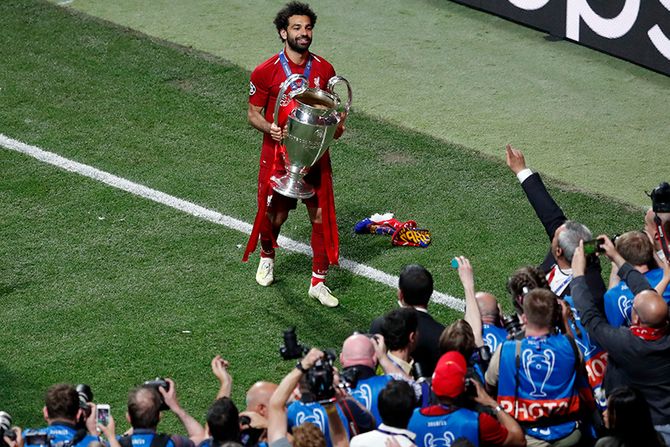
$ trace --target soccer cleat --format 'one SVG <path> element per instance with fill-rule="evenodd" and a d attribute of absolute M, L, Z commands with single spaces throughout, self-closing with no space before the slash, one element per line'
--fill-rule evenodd
<path fill-rule="evenodd" d="M 256 280 L 258 284 L 265 287 L 271 285 L 274 280 L 273 270 L 274 264 L 274 258 L 265 258 L 261 257 L 259 265 L 256 274 Z"/>
<path fill-rule="evenodd" d="M 317 299 L 321 304 L 327 307 L 337 307 L 339 303 L 338 299 L 333 296 L 329 288 L 322 281 L 315 286 L 310 286 L 308 293 L 310 297 Z"/>

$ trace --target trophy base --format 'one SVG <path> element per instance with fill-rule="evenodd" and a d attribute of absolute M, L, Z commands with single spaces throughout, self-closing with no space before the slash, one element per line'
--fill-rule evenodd
<path fill-rule="evenodd" d="M 315 195 L 314 188 L 307 184 L 300 178 L 295 179 L 289 175 L 286 175 L 280 178 L 272 176 L 270 180 L 273 190 L 287 197 L 297 199 L 307 199 Z"/>

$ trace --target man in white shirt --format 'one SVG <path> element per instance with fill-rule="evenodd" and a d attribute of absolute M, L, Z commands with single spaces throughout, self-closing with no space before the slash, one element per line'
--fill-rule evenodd
<path fill-rule="evenodd" d="M 416 401 L 416 396 L 411 386 L 406 381 L 391 380 L 380 393 L 378 399 L 378 409 L 383 423 L 375 430 L 355 436 L 350 441 L 350 447 L 376 447 L 385 445 L 387 439 L 392 438 L 402 447 L 415 446 L 414 442 L 415 434 L 407 430 L 407 426 L 412 415 Z"/>

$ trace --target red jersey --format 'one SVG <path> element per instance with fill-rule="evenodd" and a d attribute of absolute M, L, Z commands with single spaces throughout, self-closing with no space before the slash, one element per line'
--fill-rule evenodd
<path fill-rule="evenodd" d="M 265 108 L 265 118 L 268 122 L 272 122 L 276 102 L 280 87 L 287 77 L 277 53 L 255 68 L 251 75 L 249 97 L 249 104 Z M 335 74 L 333 66 L 321 57 L 310 53 L 312 60 L 312 64 L 309 77 L 309 87 L 317 87 L 324 90 L 328 82 Z M 263 146 L 261 156 L 261 166 L 271 167 L 274 155 L 274 142 L 269 134 L 264 133 Z M 303 74 L 306 63 L 299 66 L 286 57 L 292 74 Z"/>

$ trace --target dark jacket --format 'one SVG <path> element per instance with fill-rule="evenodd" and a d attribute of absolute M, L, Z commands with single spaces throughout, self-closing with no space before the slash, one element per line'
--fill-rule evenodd
<path fill-rule="evenodd" d="M 656 341 L 647 341 L 634 335 L 628 327 L 611 327 L 601 309 L 604 295 L 592 293 L 587 284 L 587 278 L 582 276 L 574 279 L 571 284 L 573 298 L 581 316 L 581 321 L 592 339 L 608 352 L 608 365 L 604 382 L 605 390 L 609 393 L 616 388 L 625 385 L 638 389 L 648 402 L 654 425 L 670 424 L 670 336 L 667 335 Z M 644 275 L 635 270 L 628 264 L 624 264 L 619 271 L 619 276 L 625 281 L 634 294 L 650 288 Z"/>
<path fill-rule="evenodd" d="M 415 362 L 420 364 L 423 377 L 431 377 L 440 356 L 439 349 L 439 339 L 445 327 L 426 312 L 417 310 L 418 326 L 418 341 L 416 349 L 411 355 Z M 383 317 L 378 317 L 372 323 L 370 333 L 381 333 L 381 328 Z"/>

